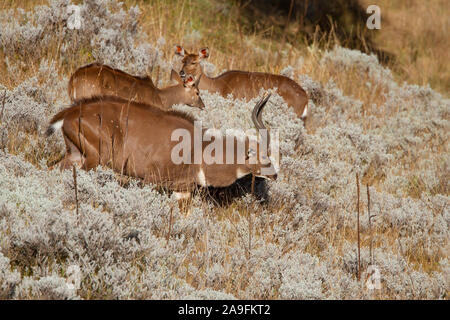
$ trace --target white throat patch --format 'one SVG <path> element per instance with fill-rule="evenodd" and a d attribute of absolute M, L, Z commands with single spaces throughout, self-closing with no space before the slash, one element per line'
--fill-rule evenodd
<path fill-rule="evenodd" d="M 206 178 L 204 172 L 202 168 L 201 167 L 197 174 L 197 183 L 202 186 L 205 187 L 207 187 L 207 183 Z"/>

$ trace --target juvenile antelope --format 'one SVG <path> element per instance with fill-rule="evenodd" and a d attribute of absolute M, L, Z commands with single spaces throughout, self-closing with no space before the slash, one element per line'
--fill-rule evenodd
<path fill-rule="evenodd" d="M 76 70 L 72 75 L 70 79 L 68 88 L 69 96 L 72 102 L 99 96 L 114 96 L 129 100 L 156 106 L 163 109 L 168 109 L 175 104 L 185 104 L 203 109 L 204 105 L 199 95 L 198 84 L 200 79 L 197 79 L 193 76 L 188 76 L 182 79 L 175 78 L 179 83 L 176 85 L 167 87 L 163 89 L 158 89 L 149 77 L 141 77 L 133 76 L 120 70 L 114 69 L 108 66 L 97 63 L 93 63 L 82 67 Z"/>
<path fill-rule="evenodd" d="M 87 170 L 95 168 L 99 165 L 107 166 L 121 174 L 142 179 L 146 182 L 161 185 L 175 192 L 178 199 L 188 198 L 195 185 L 219 187 L 229 186 L 238 179 L 248 174 L 275 179 L 277 174 L 273 159 L 265 147 L 267 142 L 262 139 L 258 142 L 251 137 L 245 135 L 239 150 L 239 144 L 229 144 L 228 138 L 223 140 L 223 155 L 218 155 L 216 151 L 210 154 L 217 157 L 214 161 L 209 161 L 206 150 L 211 145 L 206 141 L 201 141 L 200 146 L 201 158 L 199 162 L 195 160 L 196 149 L 193 139 L 185 140 L 188 148 L 183 150 L 183 162 L 176 162 L 173 157 L 179 154 L 173 151 L 181 144 L 173 140 L 174 132 L 185 132 L 192 138 L 195 134 L 194 119 L 181 112 L 162 110 L 156 107 L 114 97 L 102 97 L 77 102 L 54 116 L 47 131 L 48 136 L 61 127 L 66 147 L 66 155 L 59 164 L 61 169 L 68 168 L 75 164 Z M 266 130 L 261 118 L 261 112 L 269 97 L 265 96 L 255 106 L 252 113 L 252 120 L 258 130 Z M 236 161 L 240 151 L 243 151 L 243 162 Z M 232 161 L 220 161 L 233 154 Z M 208 129 L 200 128 L 203 136 Z M 237 141 L 238 137 L 232 137 L 232 141 Z"/>
<path fill-rule="evenodd" d="M 207 90 L 212 93 L 216 92 L 225 97 L 230 93 L 236 98 L 249 100 L 258 96 L 261 88 L 267 89 L 276 88 L 278 92 L 289 106 L 293 108 L 299 118 L 306 119 L 308 112 L 308 96 L 301 86 L 291 79 L 285 76 L 266 73 L 256 72 L 237 71 L 235 70 L 226 72 L 214 78 L 210 78 L 204 75 L 200 65 L 200 61 L 209 57 L 209 52 L 208 48 L 203 48 L 197 53 L 189 53 L 178 44 L 175 48 L 175 53 L 183 58 L 182 62 L 183 66 L 179 74 L 183 79 L 188 73 L 201 78 L 199 85 L 199 90 Z M 172 74 L 173 79 L 177 75 Z"/>

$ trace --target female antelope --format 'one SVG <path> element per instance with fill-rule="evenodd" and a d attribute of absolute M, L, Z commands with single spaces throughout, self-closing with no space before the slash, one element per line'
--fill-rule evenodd
<path fill-rule="evenodd" d="M 82 67 L 76 70 L 72 75 L 70 79 L 68 88 L 69 96 L 72 102 L 99 96 L 115 96 L 124 99 L 152 105 L 166 110 L 175 104 L 184 104 L 202 109 L 205 108 L 199 94 L 198 84 L 200 79 L 189 75 L 183 79 L 177 78 L 178 84 L 161 89 L 157 88 L 149 77 L 137 77 L 102 64 L 94 63 Z"/>
<path fill-rule="evenodd" d="M 175 53 L 183 58 L 182 62 L 183 64 L 180 74 L 181 78 L 185 77 L 188 73 L 201 78 L 199 85 L 199 90 L 207 90 L 213 93 L 215 92 L 224 97 L 231 93 L 236 98 L 248 100 L 252 99 L 258 96 L 261 88 L 267 89 L 276 88 L 278 92 L 289 106 L 293 108 L 295 112 L 301 119 L 305 120 L 308 114 L 308 97 L 303 88 L 290 78 L 280 75 L 266 73 L 256 72 L 236 71 L 236 70 L 226 72 L 214 78 L 210 78 L 203 74 L 200 62 L 209 57 L 209 48 L 203 48 L 197 53 L 189 53 L 180 46 L 175 46 Z"/>

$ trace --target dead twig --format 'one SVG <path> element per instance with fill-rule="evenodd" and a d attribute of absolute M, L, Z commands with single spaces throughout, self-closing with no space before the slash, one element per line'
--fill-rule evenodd
<path fill-rule="evenodd" d="M 74 164 L 73 166 L 73 172 L 74 190 L 75 194 L 76 212 L 77 224 L 78 226 L 79 216 L 79 207 L 78 198 L 77 183 L 77 179 L 76 168 Z"/>
<path fill-rule="evenodd" d="M 357 195 L 357 236 L 358 256 L 358 269 L 357 276 L 359 282 L 360 280 L 361 272 L 360 253 L 360 195 L 359 176 L 357 172 L 356 175 Z"/>
<path fill-rule="evenodd" d="M 0 122 L 4 121 L 3 120 L 3 117 L 5 105 L 6 95 L 6 90 L 5 90 L 2 97 L 2 107 L 0 115 Z"/>
<path fill-rule="evenodd" d="M 252 257 L 251 256 L 252 235 L 252 224 L 251 213 L 252 212 L 248 211 L 248 223 L 249 227 L 248 238 L 248 258 Z M 252 174 L 251 191 L 252 196 L 254 196 L 255 195 L 254 190 L 255 180 L 255 176 L 256 175 Z"/>
<path fill-rule="evenodd" d="M 371 216 L 370 209 L 370 191 L 368 183 L 366 186 L 367 190 L 367 198 L 368 218 L 369 231 L 370 241 L 369 247 L 370 259 L 370 263 L 372 266 L 374 262 L 373 255 L 373 234 L 372 230 L 371 219 L 375 216 Z"/>
<path fill-rule="evenodd" d="M 5 89 L 2 99 L 2 107 L 0 115 L 0 122 L 3 126 L 3 117 L 5 105 L 6 95 L 6 91 Z M 2 150 L 4 150 L 6 146 L 5 147 L 4 139 L 4 135 L 7 135 L 8 124 L 7 122 L 4 132 L 2 129 L 1 136 L 1 146 Z"/>
<path fill-rule="evenodd" d="M 172 205 L 170 209 L 169 222 L 168 233 L 167 233 L 166 238 L 167 244 L 169 241 L 172 229 L 172 220 L 173 210 L 173 206 Z"/>

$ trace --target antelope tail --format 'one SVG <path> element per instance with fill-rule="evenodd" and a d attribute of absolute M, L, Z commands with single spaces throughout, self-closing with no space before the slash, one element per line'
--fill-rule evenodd
<path fill-rule="evenodd" d="M 301 118 L 303 120 L 305 120 L 307 118 L 308 114 L 308 103 L 307 103 L 304 108 Z"/>
<path fill-rule="evenodd" d="M 68 114 L 66 113 L 72 109 L 70 108 L 68 108 L 61 111 L 54 116 L 50 122 L 49 126 L 46 131 L 46 136 L 48 137 L 52 135 L 56 130 L 61 128 L 63 124 L 65 115 Z"/>

